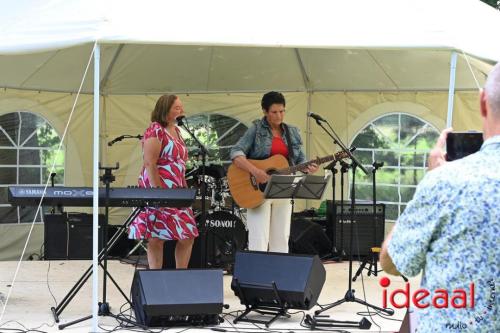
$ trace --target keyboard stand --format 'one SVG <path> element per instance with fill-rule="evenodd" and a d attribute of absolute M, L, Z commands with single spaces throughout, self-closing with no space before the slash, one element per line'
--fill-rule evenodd
<path fill-rule="evenodd" d="M 59 317 L 62 312 L 92 275 L 92 264 L 89 267 L 76 283 L 57 306 L 50 308 L 55 321 L 59 324 Z M 109 240 L 104 248 L 99 252 L 98 261 L 99 265 L 104 269 L 102 262 L 104 259 L 105 253 L 109 252 L 128 229 L 129 224 L 132 222 L 143 209 L 143 207 L 136 207 L 122 225 Z M 132 306 L 130 299 L 127 296 L 121 289 L 118 284 L 106 269 L 106 274 L 128 303 Z M 63 329 L 69 324 L 73 324 L 77 322 L 73 322 L 63 325 L 59 325 L 59 329 Z M 82 318 L 80 322 L 89 318 Z"/>

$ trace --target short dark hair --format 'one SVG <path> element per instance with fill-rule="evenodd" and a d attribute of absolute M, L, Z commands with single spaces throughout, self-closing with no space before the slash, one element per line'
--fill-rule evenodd
<path fill-rule="evenodd" d="M 176 95 L 170 95 L 166 94 L 161 96 L 156 103 L 155 107 L 151 114 L 151 122 L 157 122 L 166 128 L 167 124 L 166 118 L 173 104 L 178 98 Z"/>
<path fill-rule="evenodd" d="M 281 104 L 286 107 L 286 103 L 285 98 L 282 93 L 274 91 L 272 91 L 263 95 L 261 102 L 262 109 L 266 111 L 267 112 L 272 104 Z"/>

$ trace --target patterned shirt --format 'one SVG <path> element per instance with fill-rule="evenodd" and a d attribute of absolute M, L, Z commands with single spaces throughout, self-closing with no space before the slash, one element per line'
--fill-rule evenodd
<path fill-rule="evenodd" d="M 500 232 L 500 136 L 495 136 L 484 142 L 479 152 L 446 164 L 428 173 L 420 183 L 413 198 L 396 224 L 388 249 L 389 254 L 399 272 L 408 276 L 415 276 L 423 269 L 421 288 L 429 290 L 430 294 L 418 304 L 431 303 L 426 309 L 415 309 L 419 318 L 418 332 L 500 332 L 500 324 L 497 318 L 499 299 L 495 294 L 498 290 L 500 273 L 499 264 L 500 253 L 498 243 Z M 457 288 L 466 291 L 467 308 L 463 308 L 463 301 L 452 296 L 459 295 Z M 435 293 L 437 289 L 445 289 L 449 295 L 447 308 L 442 292 Z M 474 283 L 474 308 L 471 307 L 471 283 Z M 438 300 L 434 306 L 432 299 L 437 296 Z M 416 291 L 410 290 L 410 298 Z M 412 298 L 409 305 L 415 307 Z"/>

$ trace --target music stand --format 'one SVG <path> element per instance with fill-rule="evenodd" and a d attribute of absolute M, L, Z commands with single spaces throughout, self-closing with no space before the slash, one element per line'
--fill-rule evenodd
<path fill-rule="evenodd" d="M 325 177 L 321 176 L 307 175 L 280 175 L 272 174 L 264 192 L 264 198 L 269 199 L 291 199 L 293 205 L 293 199 L 297 198 L 302 199 L 321 199 L 325 189 L 331 176 L 329 175 Z"/>

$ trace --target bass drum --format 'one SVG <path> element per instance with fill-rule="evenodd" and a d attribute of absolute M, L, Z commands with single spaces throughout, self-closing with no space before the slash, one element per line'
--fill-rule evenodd
<path fill-rule="evenodd" d="M 231 273 L 234 265 L 235 256 L 236 252 L 247 248 L 248 238 L 248 233 L 241 219 L 229 211 L 222 210 L 209 213 L 206 217 L 206 246 L 207 250 L 206 254 L 207 268 L 222 268 Z M 199 227 L 201 222 L 201 213 L 196 217 Z"/>

